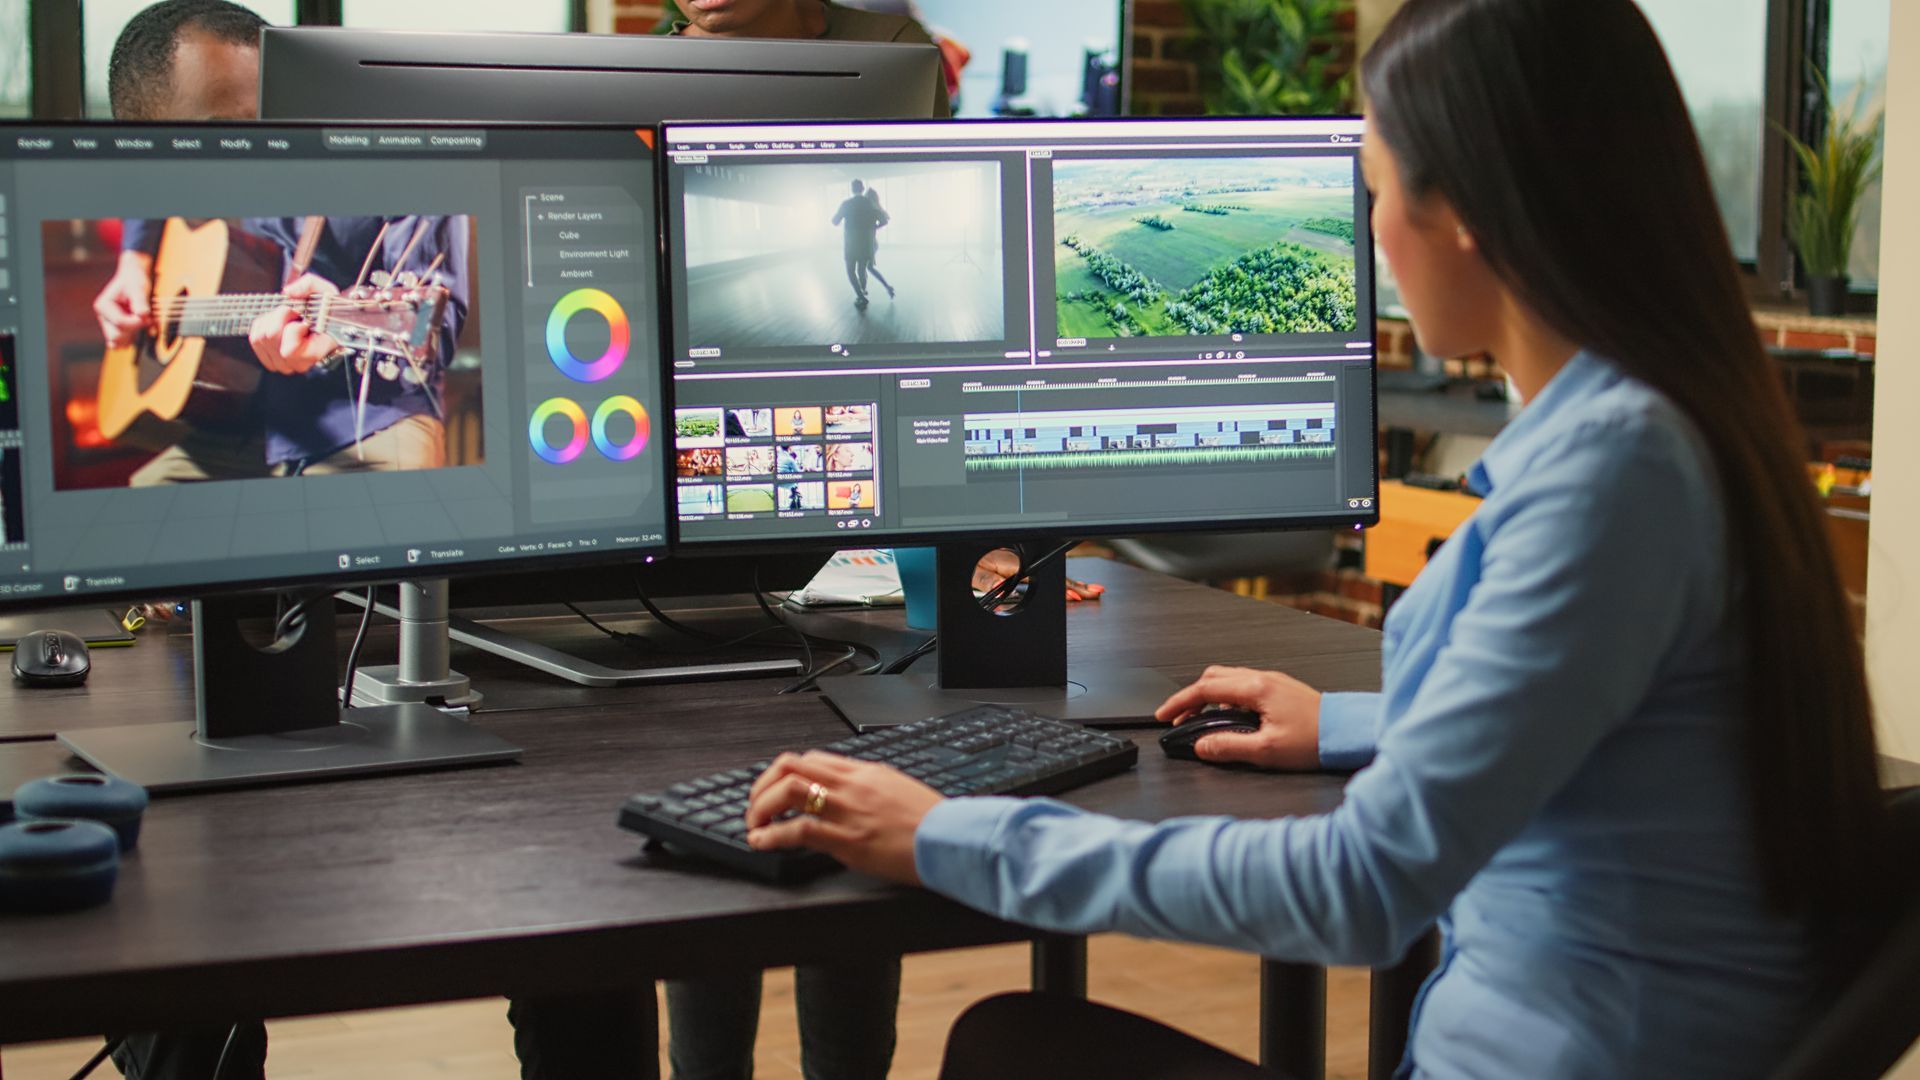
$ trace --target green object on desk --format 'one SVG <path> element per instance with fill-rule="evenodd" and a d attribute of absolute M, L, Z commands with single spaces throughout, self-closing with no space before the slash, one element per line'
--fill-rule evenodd
<path fill-rule="evenodd" d="M 114 614 L 103 609 L 76 608 L 39 613 L 31 612 L 0 617 L 0 652 L 12 651 L 20 639 L 32 633 L 51 630 L 63 630 L 79 636 L 90 648 L 128 646 L 134 643 L 135 635 L 124 628 Z"/>

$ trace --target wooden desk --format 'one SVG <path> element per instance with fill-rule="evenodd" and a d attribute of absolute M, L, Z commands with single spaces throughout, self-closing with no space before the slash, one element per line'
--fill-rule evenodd
<path fill-rule="evenodd" d="M 157 799 L 110 906 L 66 916 L 0 919 L 0 1043 L 219 1022 L 239 1015 L 282 1016 L 498 995 L 524 996 L 608 988 L 728 966 L 770 966 L 841 959 L 853 951 L 912 952 L 1035 938 L 1034 932 L 980 915 L 942 898 L 843 872 L 794 889 L 766 886 L 639 854 L 637 839 L 612 824 L 626 795 L 787 749 L 834 741 L 847 730 L 816 696 L 775 697 L 776 680 L 589 691 L 459 648 L 455 659 L 489 697 L 474 722 L 526 748 L 520 765 Z M 1070 611 L 1073 661 L 1145 665 L 1186 680 L 1213 662 L 1283 667 L 1326 691 L 1377 687 L 1377 633 L 1102 561 L 1076 561 L 1072 574 L 1109 585 L 1105 600 Z M 1339 803 L 1344 777 L 1264 775 L 1165 760 L 1145 731 L 1139 769 L 1072 793 L 1077 804 L 1148 820 L 1204 811 L 1262 817 L 1323 812 Z M 0 690 L 0 715 L 17 731 L 190 716 L 187 639 L 175 635 L 100 654 L 93 681 L 82 691 Z M 0 745 L 0 785 L 67 767 L 57 744 L 43 740 Z M 835 618 L 897 633 L 899 613 Z M 1293 989 L 1312 989 L 1311 971 L 1282 964 Z M 528 627 L 545 634 L 574 636 L 570 622 Z"/>

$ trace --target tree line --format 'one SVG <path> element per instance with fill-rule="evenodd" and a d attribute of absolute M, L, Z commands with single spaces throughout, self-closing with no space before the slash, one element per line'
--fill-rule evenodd
<path fill-rule="evenodd" d="M 1167 315 L 1191 334 L 1349 332 L 1357 325 L 1357 293 L 1353 264 L 1284 240 L 1217 268 L 1164 305 Z M 1061 242 L 1085 260 L 1092 275 L 1122 297 L 1118 301 L 1100 293 L 1060 295 L 1061 302 L 1085 301 L 1105 305 L 1110 322 L 1125 336 L 1146 334 L 1135 312 L 1164 298 L 1164 289 L 1134 268 L 1072 234 Z"/>

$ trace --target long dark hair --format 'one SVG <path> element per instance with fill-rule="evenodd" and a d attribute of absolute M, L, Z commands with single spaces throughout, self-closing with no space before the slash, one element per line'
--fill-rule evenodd
<path fill-rule="evenodd" d="M 1664 394 L 1693 422 L 1709 447 L 1722 486 L 1735 609 L 1744 631 L 1745 754 L 1762 886 L 1778 911 L 1824 922 L 1843 915 L 1863 894 L 1883 825 L 1871 709 L 1862 654 L 1801 452 L 1805 442 L 1772 363 L 1760 344 L 1688 112 L 1656 34 L 1632 0 L 1408 0 L 1365 58 L 1362 77 L 1376 131 L 1394 155 L 1411 196 L 1438 195 L 1454 208 L 1494 270 L 1522 303 L 1554 329 Z"/>

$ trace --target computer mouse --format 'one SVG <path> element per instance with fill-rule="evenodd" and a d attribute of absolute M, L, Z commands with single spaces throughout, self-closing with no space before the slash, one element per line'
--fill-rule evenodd
<path fill-rule="evenodd" d="M 1195 751 L 1195 743 L 1206 736 L 1224 732 L 1248 733 L 1258 730 L 1261 725 L 1260 715 L 1255 711 L 1229 707 L 1213 707 L 1201 711 L 1163 734 L 1158 741 L 1168 758 L 1179 760 L 1200 760 Z"/>
<path fill-rule="evenodd" d="M 84 683 L 90 670 L 89 649 L 79 636 L 63 630 L 48 630 L 31 633 L 19 639 L 13 654 L 13 674 L 23 685 L 39 687 L 75 686 Z"/>

